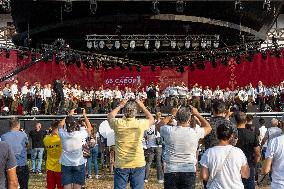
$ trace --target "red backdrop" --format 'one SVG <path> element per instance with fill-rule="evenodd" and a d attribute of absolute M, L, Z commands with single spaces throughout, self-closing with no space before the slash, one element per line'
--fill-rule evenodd
<path fill-rule="evenodd" d="M 218 85 L 222 87 L 227 87 L 234 88 L 238 85 L 242 86 L 250 82 L 256 85 L 259 80 L 263 81 L 265 85 L 277 84 L 284 79 L 284 50 L 281 58 L 277 58 L 268 56 L 267 60 L 263 60 L 260 54 L 255 55 L 253 62 L 247 62 L 243 60 L 239 65 L 235 63 L 234 59 L 229 59 L 229 65 L 227 66 L 218 63 L 217 68 L 213 68 L 210 62 L 207 61 L 205 70 L 195 69 L 194 71 L 190 71 L 186 66 L 184 74 L 177 72 L 173 69 L 161 70 L 158 66 L 155 72 L 151 71 L 150 67 L 143 67 L 141 72 L 137 72 L 134 67 L 133 72 L 127 69 L 122 70 L 119 68 L 107 70 L 86 69 L 83 65 L 79 68 L 75 65 L 66 66 L 62 61 L 58 66 L 55 61 L 46 63 L 44 62 L 40 62 L 26 70 L 20 73 L 16 76 L 19 80 L 21 84 L 25 81 L 36 82 L 34 81 L 39 81 L 44 84 L 52 83 L 54 79 L 62 79 L 69 83 L 77 83 L 84 87 L 94 87 L 96 88 L 101 85 L 113 87 L 117 85 L 122 87 L 126 85 L 135 88 L 148 85 L 152 81 L 159 84 L 162 89 L 174 81 L 178 83 L 184 82 L 190 86 L 196 83 L 198 83 L 203 86 L 208 85 L 214 88 Z M 24 60 L 20 61 L 17 57 L 16 52 L 11 51 L 10 57 L 6 59 L 5 52 L 0 57 L 0 77 L 4 76 L 7 71 L 14 69 L 19 65 L 25 64 L 30 60 Z"/>

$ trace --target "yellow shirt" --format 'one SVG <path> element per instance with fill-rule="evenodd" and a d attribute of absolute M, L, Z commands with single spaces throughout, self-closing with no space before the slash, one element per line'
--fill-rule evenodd
<path fill-rule="evenodd" d="M 136 168 L 145 166 L 145 160 L 143 148 L 142 144 L 142 140 L 144 133 L 149 127 L 149 121 L 145 119 L 140 119 L 140 120 L 133 118 L 129 118 L 125 119 L 110 119 L 110 127 L 114 130 L 115 134 L 115 168 Z"/>
<path fill-rule="evenodd" d="M 59 162 L 62 150 L 62 147 L 59 135 L 57 134 L 53 135 L 47 135 L 44 139 L 44 143 L 47 154 L 46 167 L 46 169 L 52 171 L 57 172 L 61 172 L 61 166 Z"/>

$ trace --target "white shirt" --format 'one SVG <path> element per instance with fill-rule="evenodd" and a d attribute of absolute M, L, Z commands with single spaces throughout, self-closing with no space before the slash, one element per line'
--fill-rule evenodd
<path fill-rule="evenodd" d="M 52 93 L 51 89 L 45 88 L 44 87 L 43 94 L 43 95 L 45 101 L 47 97 L 48 98 L 52 97 Z"/>
<path fill-rule="evenodd" d="M 14 98 L 14 96 L 18 93 L 18 89 L 17 84 L 16 85 L 15 83 L 11 85 L 11 93 L 13 100 Z"/>
<path fill-rule="evenodd" d="M 114 99 L 121 99 L 122 97 L 121 91 L 119 90 L 114 90 L 113 93 Z"/>
<path fill-rule="evenodd" d="M 138 95 L 139 99 L 147 99 L 147 93 L 145 92 L 139 92 Z"/>
<path fill-rule="evenodd" d="M 23 86 L 21 89 L 22 96 L 23 95 L 28 95 L 26 94 L 30 92 L 30 91 L 27 86 Z"/>
<path fill-rule="evenodd" d="M 59 131 L 58 131 L 62 145 L 62 151 L 60 159 L 60 163 L 63 165 L 68 166 L 78 166 L 86 163 L 87 161 L 83 156 L 82 146 L 86 138 L 87 134 L 86 130 L 75 131 L 71 133 L 68 132 L 63 130 L 64 129 L 59 129 Z"/>
<path fill-rule="evenodd" d="M 135 94 L 132 92 L 127 92 L 124 94 L 124 98 L 127 99 L 135 99 Z"/>
<path fill-rule="evenodd" d="M 280 136 L 275 138 L 271 140 L 271 141 L 268 145 L 267 150 L 265 156 L 267 158 L 271 158 L 272 160 L 272 178 L 271 189 L 284 189 L 284 145 L 284 135 L 282 135 Z"/>
<path fill-rule="evenodd" d="M 107 142 L 107 146 L 111 146 L 115 145 L 115 133 L 111 128 L 111 131 L 106 134 Z"/>
<path fill-rule="evenodd" d="M 241 167 L 247 164 L 247 160 L 244 154 L 241 149 L 228 145 L 226 146 L 217 146 L 210 148 L 206 150 L 201 159 L 200 164 L 205 167 L 209 169 L 209 179 L 207 185 L 207 189 L 244 189 L 244 184 L 243 186 L 240 170 L 241 172 Z M 230 151 L 230 154 L 225 163 L 223 163 L 226 158 Z M 213 177 L 215 181 L 211 182 Z M 215 174 L 218 173 L 218 175 Z"/>
<path fill-rule="evenodd" d="M 169 95 L 172 96 L 178 96 L 178 94 L 177 87 L 171 87 L 169 90 Z"/>
<path fill-rule="evenodd" d="M 212 91 L 209 89 L 205 89 L 207 90 L 204 90 L 203 94 L 205 99 L 211 99 L 212 95 Z"/>
<path fill-rule="evenodd" d="M 104 93 L 104 98 L 110 99 L 113 98 L 113 94 L 111 90 L 105 90 Z"/>
<path fill-rule="evenodd" d="M 186 96 L 188 92 L 188 88 L 184 86 L 183 87 L 179 87 L 177 88 L 178 94 L 182 96 Z"/>
<path fill-rule="evenodd" d="M 223 92 L 220 90 L 215 90 L 213 94 L 214 98 L 217 99 L 223 99 Z"/>
<path fill-rule="evenodd" d="M 197 97 L 200 97 L 202 93 L 202 90 L 199 88 L 194 87 L 191 92 L 192 92 L 192 96 L 195 97 L 193 96 Z"/>
<path fill-rule="evenodd" d="M 259 128 L 260 134 L 259 139 L 260 137 L 260 145 L 267 131 L 267 129 L 264 125 Z M 265 146 L 266 147 L 267 146 L 267 142 Z"/>

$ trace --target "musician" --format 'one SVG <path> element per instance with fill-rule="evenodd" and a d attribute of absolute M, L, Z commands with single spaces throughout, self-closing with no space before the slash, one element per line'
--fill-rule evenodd
<path fill-rule="evenodd" d="M 187 98 L 188 88 L 183 81 L 181 84 L 181 86 L 178 86 L 177 89 L 179 97 L 179 105 L 183 106 L 187 106 Z"/>
<path fill-rule="evenodd" d="M 29 83 L 27 82 L 25 82 L 23 87 L 21 89 L 21 95 L 23 106 L 23 113 L 25 114 L 27 113 L 28 101 L 28 95 L 30 92 L 29 87 L 28 89 Z"/>
<path fill-rule="evenodd" d="M 244 89 L 245 88 L 241 87 L 238 93 L 238 97 L 239 101 L 236 101 L 236 102 L 238 106 L 240 111 L 246 112 L 247 110 L 248 95 Z"/>
<path fill-rule="evenodd" d="M 13 100 L 12 97 L 11 88 L 9 83 L 6 83 L 4 88 L 3 91 L 4 102 L 4 106 L 9 108 L 9 112 L 11 109 L 11 105 Z"/>
<path fill-rule="evenodd" d="M 103 107 L 104 93 L 103 86 L 101 86 L 95 93 L 96 105 L 96 109 L 99 111 L 101 111 Z"/>
<path fill-rule="evenodd" d="M 147 99 L 147 106 L 148 106 L 151 113 L 155 113 L 156 111 L 157 97 L 156 92 L 158 91 L 154 83 L 152 81 L 149 86 L 146 87 Z"/>
<path fill-rule="evenodd" d="M 263 81 L 259 81 L 257 86 L 256 89 L 257 100 L 259 105 L 259 109 L 261 113 L 262 112 L 265 110 L 265 90 L 266 90 L 262 82 Z"/>
<path fill-rule="evenodd" d="M 204 106 L 204 108 L 206 112 L 210 112 L 211 110 L 211 104 L 212 94 L 212 90 L 210 90 L 209 86 L 206 86 L 203 92 Z"/>
<path fill-rule="evenodd" d="M 221 87 L 217 86 L 215 91 L 213 93 L 213 99 L 224 100 L 223 91 L 219 88 Z"/>
<path fill-rule="evenodd" d="M 18 81 L 16 78 L 11 86 L 11 95 L 13 100 L 15 100 L 15 95 L 19 94 L 18 93 Z"/>
<path fill-rule="evenodd" d="M 176 85 L 174 81 L 173 83 L 169 90 L 170 104 L 171 107 L 177 107 L 178 105 L 178 99 L 179 97 L 177 85 Z"/>
<path fill-rule="evenodd" d="M 234 96 L 234 92 L 233 92 L 227 87 L 223 93 L 224 101 L 231 102 L 235 95 Z"/>
<path fill-rule="evenodd" d="M 163 92 L 165 99 L 165 105 L 168 106 L 170 105 L 170 101 L 171 101 L 169 92 L 171 87 L 170 84 Z"/>
<path fill-rule="evenodd" d="M 105 109 L 108 113 L 111 109 L 111 106 L 113 98 L 113 93 L 108 86 L 104 92 L 104 103 Z"/>
<path fill-rule="evenodd" d="M 140 100 L 141 101 L 144 103 L 147 98 L 147 94 L 145 90 L 144 89 L 143 87 L 141 90 L 141 91 L 138 92 L 138 97 Z"/>
<path fill-rule="evenodd" d="M 197 82 L 193 87 L 191 91 L 192 97 L 192 106 L 199 110 L 200 112 L 200 100 L 202 95 L 202 91 L 198 85 Z"/>
<path fill-rule="evenodd" d="M 284 81 L 282 81 L 279 86 L 280 98 L 280 107 L 281 105 L 283 109 L 284 103 Z"/>
<path fill-rule="evenodd" d="M 44 110 L 45 114 L 51 114 L 52 100 L 52 93 L 51 84 L 47 84 L 49 85 L 44 85 L 43 94 L 43 99 L 45 104 L 45 108 Z"/>
<path fill-rule="evenodd" d="M 252 83 L 249 83 L 249 84 L 246 89 L 246 91 L 248 95 L 248 103 L 254 103 L 255 101 L 255 89 L 253 87 Z"/>
<path fill-rule="evenodd" d="M 119 104 L 122 98 L 122 94 L 117 85 L 115 88 L 115 90 L 113 90 L 113 100 L 112 107 L 113 109 L 117 107 Z"/>

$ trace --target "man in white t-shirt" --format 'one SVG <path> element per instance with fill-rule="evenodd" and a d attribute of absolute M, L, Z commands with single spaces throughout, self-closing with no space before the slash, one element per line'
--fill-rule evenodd
<path fill-rule="evenodd" d="M 272 171 L 272 178 L 271 189 L 284 189 L 284 140 L 284 134 L 272 139 L 268 144 L 267 150 L 265 155 L 266 159 L 264 165 L 262 169 L 262 174 L 266 174 Z M 284 114 L 281 119 L 281 123 L 280 127 L 284 132 L 284 124 L 283 126 L 284 118 Z"/>

